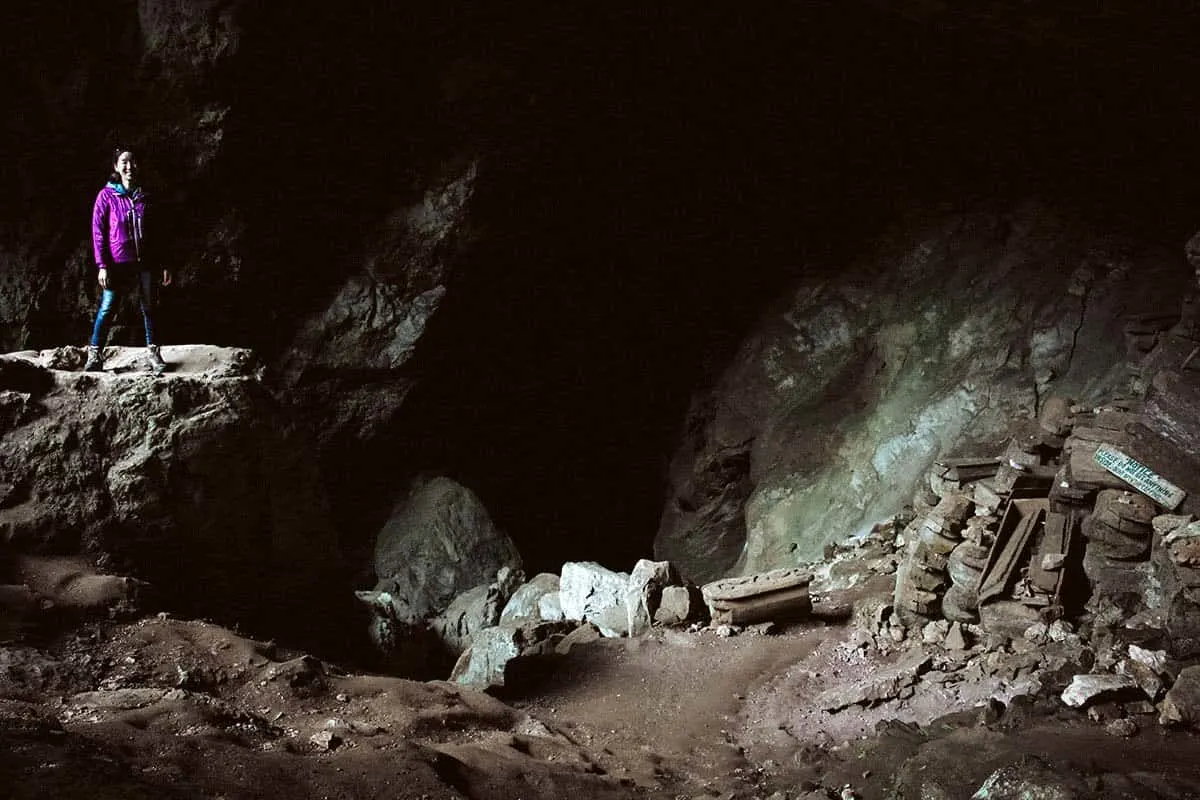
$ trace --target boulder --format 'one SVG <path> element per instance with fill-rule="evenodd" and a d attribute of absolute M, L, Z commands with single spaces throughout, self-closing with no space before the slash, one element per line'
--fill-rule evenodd
<path fill-rule="evenodd" d="M 416 481 L 376 537 L 374 564 L 378 581 L 373 591 L 387 593 L 395 605 L 395 619 L 409 623 L 444 612 L 456 597 L 477 586 L 489 583 L 502 567 L 520 570 L 521 559 L 513 542 L 507 535 L 497 530 L 479 498 L 469 489 L 445 476 Z"/>
<path fill-rule="evenodd" d="M 85 556 L 69 556 L 18 555 L 12 559 L 16 579 L 35 597 L 39 608 L 59 614 L 67 613 L 77 617 L 94 616 L 109 616 L 119 612 L 130 612 L 136 609 L 138 596 L 143 587 L 138 581 L 124 576 L 102 574 L 94 568 Z"/>
<path fill-rule="evenodd" d="M 567 619 L 594 622 L 609 636 L 621 635 L 618 628 L 611 626 L 614 609 L 626 616 L 624 631 L 628 630 L 625 599 L 629 581 L 629 575 L 612 571 L 594 562 L 569 562 L 563 565 L 560 582 L 560 600 L 563 613 Z M 608 625 L 600 625 L 601 616 L 609 616 Z"/>
<path fill-rule="evenodd" d="M 449 652 L 457 656 L 470 646 L 473 636 L 479 631 L 496 625 L 501 621 L 502 611 L 523 579 L 523 573 L 506 566 L 499 568 L 493 581 L 473 588 L 455 598 L 447 610 L 431 621 L 431 627 L 438 633 Z"/>
<path fill-rule="evenodd" d="M 1073 677 L 1070 685 L 1062 692 L 1061 699 L 1068 706 L 1079 708 L 1102 696 L 1108 698 L 1136 695 L 1141 694 L 1141 690 L 1136 680 L 1128 676 L 1107 674 L 1081 674 Z"/>
<path fill-rule="evenodd" d="M 1182 726 L 1200 730 L 1200 665 L 1193 665 L 1183 669 L 1160 705 L 1160 723 L 1167 726 Z"/>
<path fill-rule="evenodd" d="M 659 605 L 654 614 L 654 620 L 655 624 L 667 626 L 684 624 L 700 618 L 700 612 L 703 607 L 702 599 L 696 590 L 685 586 L 668 586 L 663 589 Z"/>
<path fill-rule="evenodd" d="M 618 638 L 632 635 L 636 633 L 632 626 L 630 608 L 623 603 L 619 606 L 613 606 L 601 609 L 591 615 L 589 620 L 605 637 Z"/>
<path fill-rule="evenodd" d="M 995 770 L 972 796 L 971 800 L 1050 800 L 1074 800 L 1091 796 L 1086 781 L 1071 772 L 1045 762 L 1033 756 L 1025 756 L 1016 762 Z"/>
<path fill-rule="evenodd" d="M 678 582 L 674 570 L 669 562 L 640 559 L 632 570 L 626 589 L 625 602 L 629 617 L 628 626 L 630 635 L 638 635 L 648 630 L 654 622 L 654 616 L 660 604 L 663 590 L 668 586 Z"/>
<path fill-rule="evenodd" d="M 512 595 L 502 610 L 500 622 L 533 619 L 555 619 L 555 617 L 543 616 L 542 600 L 548 595 L 557 593 L 560 585 L 560 578 L 552 573 L 540 573 L 518 588 Z M 557 618 L 561 619 L 561 606 Z"/>
<path fill-rule="evenodd" d="M 1164 687 L 1159 671 L 1152 666 L 1137 658 L 1132 657 L 1120 660 L 1114 670 L 1120 675 L 1132 678 L 1142 690 L 1146 696 L 1152 700 L 1158 699 Z"/>
<path fill-rule="evenodd" d="M 512 660 L 523 657 L 552 654 L 564 637 L 578 626 L 577 622 L 565 621 L 550 622 L 544 621 L 515 620 L 479 631 L 468 648 L 455 664 L 449 680 L 480 690 L 504 686 L 506 669 Z"/>
<path fill-rule="evenodd" d="M 546 594 L 541 597 L 538 602 L 538 611 L 541 619 L 548 621 L 557 621 L 566 619 L 561 603 L 561 596 L 559 591 L 554 591 Z"/>

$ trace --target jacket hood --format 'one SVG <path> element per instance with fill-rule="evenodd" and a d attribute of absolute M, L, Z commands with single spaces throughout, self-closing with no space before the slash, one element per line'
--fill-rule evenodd
<path fill-rule="evenodd" d="M 121 182 L 117 181 L 109 181 L 106 186 L 119 195 L 124 196 L 129 196 L 136 199 L 144 195 L 140 186 L 134 186 L 131 190 L 127 190 Z"/>

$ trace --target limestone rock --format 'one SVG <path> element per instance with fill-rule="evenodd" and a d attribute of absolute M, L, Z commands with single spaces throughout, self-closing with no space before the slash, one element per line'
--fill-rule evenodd
<path fill-rule="evenodd" d="M 562 655 L 569 653 L 572 648 L 599 640 L 602 636 L 601 632 L 593 624 L 585 623 L 577 626 L 556 643 L 554 649 L 555 653 Z"/>
<path fill-rule="evenodd" d="M 83 614 L 94 614 L 133 610 L 141 587 L 139 582 L 123 576 L 102 574 L 93 567 L 87 558 L 80 556 L 71 557 L 32 555 L 17 555 L 12 559 L 17 578 L 32 591 L 43 607 Z"/>
<path fill-rule="evenodd" d="M 560 600 L 563 613 L 567 619 L 593 622 L 606 612 L 617 609 L 622 615 L 626 614 L 625 598 L 629 580 L 629 575 L 612 571 L 594 562 L 568 562 L 563 565 L 560 582 Z M 627 620 L 623 627 L 627 631 L 629 626 Z"/>
<path fill-rule="evenodd" d="M 344 741 L 342 737 L 332 730 L 323 730 L 317 732 L 310 736 L 310 741 L 317 749 L 325 751 L 333 751 L 342 745 Z"/>
<path fill-rule="evenodd" d="M 473 588 L 455 598 L 447 610 L 433 620 L 431 626 L 439 635 L 451 653 L 457 655 L 470 646 L 473 636 L 483 629 L 494 626 L 501 621 L 502 611 L 523 579 L 523 573 L 505 566 L 499 569 L 493 581 Z"/>
<path fill-rule="evenodd" d="M 970 800 L 1076 800 L 1090 796 L 1087 785 L 1078 777 L 1069 772 L 1052 766 L 1034 756 L 1027 756 L 1014 763 L 998 769 L 990 775 L 972 796 Z"/>
<path fill-rule="evenodd" d="M 853 685 L 835 687 L 824 692 L 817 698 L 818 706 L 827 711 L 834 712 L 855 705 L 870 706 L 899 696 L 904 690 L 917 682 L 921 673 L 928 669 L 932 662 L 931 658 L 918 650 L 906 655 L 896 664 L 878 670 L 861 683 Z"/>
<path fill-rule="evenodd" d="M 667 626 L 684 624 L 700 618 L 699 610 L 703 607 L 702 600 L 694 589 L 682 586 L 667 586 L 663 590 L 659 606 L 655 612 L 654 623 Z"/>
<path fill-rule="evenodd" d="M 670 559 L 690 578 L 692 565 L 715 553 L 731 560 L 719 566 L 746 575 L 822 557 L 824 546 L 843 531 L 861 530 L 910 501 L 935 461 L 984 441 L 1000 441 L 1041 397 L 1074 397 L 1092 403 L 1123 383 L 1126 345 L 1120 314 L 1130 297 L 1157 302 L 1161 308 L 1177 305 L 1185 277 L 1165 258 L 1149 259 L 1155 279 L 1133 268 L 1099 271 L 1083 266 L 1048 277 L 1040 266 L 1051 252 L 1071 251 L 1068 260 L 1084 266 L 1101 251 L 1110 263 L 1131 264 L 1129 252 L 1117 252 L 1100 233 L 1067 236 L 1063 218 L 1031 203 L 1002 217 L 976 214 L 926 219 L 913 229 L 897 230 L 886 246 L 891 270 L 873 269 L 802 278 L 748 336 L 729 365 L 689 412 L 686 437 L 672 462 L 667 499 L 656 540 L 656 556 Z M 1069 408 L 1058 400 L 1044 418 L 1048 436 L 1067 432 Z M 1094 447 L 1077 447 L 1068 459 L 1088 468 Z M 1119 480 L 1096 467 L 1089 471 L 1107 484 L 1120 488 Z"/>
<path fill-rule="evenodd" d="M 967 650 L 968 644 L 961 623 L 955 621 L 950 627 L 948 632 L 943 642 L 943 646 L 948 650 L 956 652 Z"/>
<path fill-rule="evenodd" d="M 1129 644 L 1128 651 L 1130 659 L 1143 665 L 1157 675 L 1165 674 L 1167 667 L 1167 653 L 1161 650 L 1154 651 L 1143 648 L 1135 644 Z"/>
<path fill-rule="evenodd" d="M 554 653 L 556 647 L 566 634 L 578 627 L 578 623 L 569 621 L 556 622 L 517 620 L 481 630 L 477 633 L 468 649 L 459 657 L 450 676 L 450 680 L 476 689 L 503 686 L 505 682 L 505 670 L 510 662 L 521 657 Z"/>
<path fill-rule="evenodd" d="M 1172 563 L 1179 568 L 1196 572 L 1200 578 L 1200 523 L 1190 521 L 1166 531 L 1162 537 L 1161 542 Z"/>
<path fill-rule="evenodd" d="M 345 277 L 323 308 L 302 321 L 279 367 L 281 383 L 288 388 L 287 398 L 313 418 L 323 446 L 336 441 L 365 440 L 393 419 L 415 380 L 406 367 L 416 351 L 416 345 L 447 293 L 446 283 L 456 264 L 456 246 L 469 221 L 479 167 L 474 160 L 464 159 L 430 182 L 425 191 L 410 204 L 396 209 L 383 223 L 376 241 L 369 245 L 374 255 L 360 270 Z"/>
<path fill-rule="evenodd" d="M 1183 669 L 1160 705 L 1160 723 L 1169 726 L 1182 726 L 1200 730 L 1200 665 L 1193 665 Z"/>
<path fill-rule="evenodd" d="M 1152 525 L 1154 532 L 1160 536 L 1165 537 L 1175 531 L 1188 525 L 1194 521 L 1193 515 L 1164 514 L 1155 516 L 1152 520 Z"/>
<path fill-rule="evenodd" d="M 643 631 L 635 631 L 631 624 L 631 608 L 623 603 L 622 605 L 609 607 L 598 610 L 590 616 L 589 622 L 595 626 L 604 636 L 614 638 L 636 635 Z"/>
<path fill-rule="evenodd" d="M 555 617 L 543 615 L 543 599 L 550 595 L 559 591 L 560 581 L 559 577 L 552 573 L 540 573 L 518 588 L 512 595 L 502 610 L 500 621 L 507 622 L 522 619 L 555 619 Z M 561 618 L 561 608 L 557 618 Z"/>
<path fill-rule="evenodd" d="M 1138 725 L 1134 720 L 1127 717 L 1110 720 L 1104 727 L 1106 732 L 1111 735 L 1123 738 L 1128 738 L 1135 735 L 1138 731 Z"/>
<path fill-rule="evenodd" d="M 541 619 L 548 621 L 560 621 L 566 619 L 561 603 L 561 596 L 559 591 L 554 591 L 546 594 L 541 597 L 538 602 L 538 611 Z"/>
<path fill-rule="evenodd" d="M 1115 673 L 1133 679 L 1149 699 L 1155 700 L 1159 697 L 1164 688 L 1163 682 L 1159 674 L 1153 667 L 1142 661 L 1131 657 L 1120 661 L 1116 666 Z"/>
<path fill-rule="evenodd" d="M 949 632 L 951 623 L 946 620 L 934 620 L 923 626 L 921 633 L 923 643 L 939 645 L 944 642 Z"/>
<path fill-rule="evenodd" d="M 1100 696 L 1125 695 L 1141 690 L 1134 679 L 1123 675 L 1101 674 L 1085 674 L 1074 676 L 1070 685 L 1062 692 L 1061 699 L 1067 706 L 1083 707 Z"/>
<path fill-rule="evenodd" d="M 648 630 L 654 622 L 654 616 L 661 602 L 663 590 L 677 581 L 674 571 L 669 562 L 640 559 L 635 565 L 631 573 L 626 590 L 625 603 L 628 610 L 628 626 L 630 635 L 638 635 Z"/>
<path fill-rule="evenodd" d="M 151 585 L 159 598 L 189 613 L 307 629 L 319 587 L 337 571 L 338 554 L 312 447 L 282 412 L 262 381 L 262 367 L 251 350 L 202 346 L 166 346 L 161 349 L 170 370 L 157 379 L 142 371 L 143 350 L 110 347 L 104 373 L 85 373 L 58 368 L 82 365 L 82 347 L 0 356 L 0 430 L 0 534 L 14 553 L 55 552 L 104 562 L 108 569 Z"/>
<path fill-rule="evenodd" d="M 159 688 L 128 688 L 85 692 L 74 695 L 68 701 L 71 706 L 78 709 L 90 708 L 112 710 L 128 710 L 142 708 L 155 704 L 167 696 L 168 690 Z"/>
<path fill-rule="evenodd" d="M 376 537 L 374 564 L 378 581 L 373 591 L 388 593 L 396 605 L 396 618 L 403 622 L 412 622 L 444 611 L 457 596 L 479 585 L 490 583 L 500 568 L 521 569 L 521 559 L 511 538 L 496 529 L 481 501 L 471 490 L 445 476 L 416 482 L 395 508 L 391 517 Z"/>

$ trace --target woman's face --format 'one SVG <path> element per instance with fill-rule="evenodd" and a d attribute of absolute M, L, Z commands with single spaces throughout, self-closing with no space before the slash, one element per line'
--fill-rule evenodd
<path fill-rule="evenodd" d="M 124 183 L 128 184 L 132 182 L 136 174 L 137 166 L 133 152 L 126 151 L 119 154 L 114 164 L 114 170 L 122 179 Z"/>

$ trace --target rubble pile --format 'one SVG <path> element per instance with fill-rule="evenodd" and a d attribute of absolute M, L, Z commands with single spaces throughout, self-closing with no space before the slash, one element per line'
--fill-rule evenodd
<path fill-rule="evenodd" d="M 863 624 L 873 643 L 885 648 L 906 641 L 977 653 L 959 668 L 1029 679 L 1039 687 L 1061 692 L 1062 703 L 1085 709 L 1117 735 L 1132 735 L 1138 727 L 1130 720 L 1138 714 L 1156 714 L 1163 725 L 1194 725 L 1195 703 L 1185 699 L 1188 711 L 1177 710 L 1174 698 L 1194 697 L 1186 676 L 1199 655 L 1196 612 L 1200 605 L 1200 531 L 1194 496 L 1176 484 L 1192 480 L 1191 455 L 1161 422 L 1169 412 L 1178 428 L 1188 421 L 1178 395 L 1190 383 L 1185 336 L 1174 336 L 1147 357 L 1146 397 L 1123 398 L 1099 407 L 1083 407 L 1061 397 L 1048 398 L 1037 421 L 1018 423 L 1000 455 L 938 460 L 913 504 L 913 514 L 895 538 L 899 554 L 891 613 L 879 610 Z M 1142 462 L 1143 458 L 1170 475 L 1170 480 Z"/>

